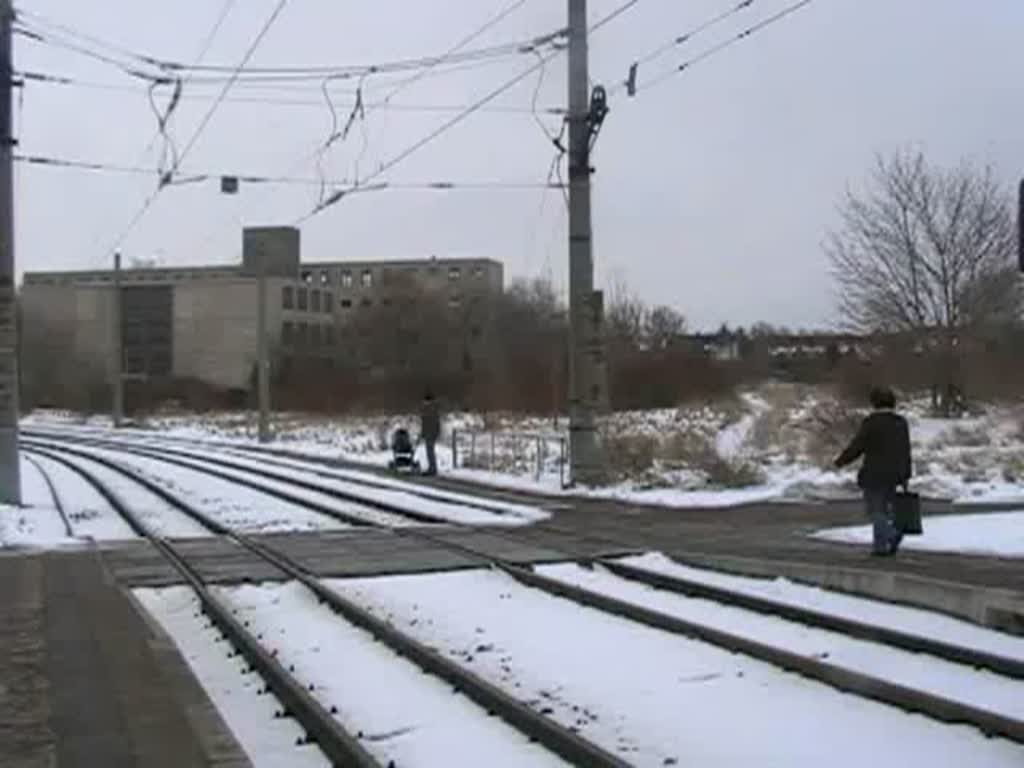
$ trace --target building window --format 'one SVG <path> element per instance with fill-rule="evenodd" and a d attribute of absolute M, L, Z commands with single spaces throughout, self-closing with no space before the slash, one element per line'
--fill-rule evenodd
<path fill-rule="evenodd" d="M 282 344 L 291 345 L 294 332 L 293 324 L 290 322 L 284 322 L 282 326 Z"/>
<path fill-rule="evenodd" d="M 312 272 L 307 270 L 301 273 L 301 278 L 303 283 L 308 284 L 312 283 Z"/>
<path fill-rule="evenodd" d="M 299 311 L 308 311 L 308 290 L 305 288 L 300 288 L 297 293 L 297 307 Z"/>
<path fill-rule="evenodd" d="M 322 270 L 320 273 L 320 281 L 321 285 L 329 285 L 330 280 L 329 274 L 327 270 Z"/>
<path fill-rule="evenodd" d="M 461 297 L 457 295 L 453 295 L 448 299 L 449 308 L 456 309 L 460 307 L 462 303 Z"/>
<path fill-rule="evenodd" d="M 282 290 L 282 304 L 284 309 L 293 309 L 294 305 L 294 290 L 292 286 L 284 286 Z"/>
<path fill-rule="evenodd" d="M 343 287 L 347 288 L 351 288 L 354 284 L 352 272 L 346 270 L 341 273 L 341 283 Z"/>
<path fill-rule="evenodd" d="M 382 305 L 386 307 L 388 307 L 392 306 L 393 301 L 391 297 L 385 297 L 382 301 Z"/>
<path fill-rule="evenodd" d="M 333 297 L 333 293 L 328 291 L 323 293 L 323 309 L 324 313 L 328 314 L 332 313 L 334 301 Z"/>
<path fill-rule="evenodd" d="M 363 298 L 361 302 L 361 306 L 364 308 L 368 308 L 372 306 L 372 302 L 371 299 L 367 298 Z"/>
<path fill-rule="evenodd" d="M 301 347 L 306 345 L 308 337 L 308 325 L 304 321 L 296 325 L 297 334 L 296 345 Z"/>
<path fill-rule="evenodd" d="M 316 324 L 312 324 L 310 327 L 310 345 L 314 348 L 318 348 L 321 343 L 321 339 L 320 326 Z"/>
<path fill-rule="evenodd" d="M 335 330 L 333 326 L 329 325 L 324 327 L 324 344 L 329 347 L 333 347 L 335 343 Z"/>
<path fill-rule="evenodd" d="M 484 278 L 484 268 L 480 266 L 474 267 L 474 277 L 479 280 Z"/>
<path fill-rule="evenodd" d="M 449 281 L 456 282 L 461 279 L 461 271 L 459 267 L 450 267 L 448 273 Z"/>
<path fill-rule="evenodd" d="M 474 339 L 478 339 L 481 337 L 482 333 L 480 326 L 473 326 L 471 329 L 471 337 Z"/>
<path fill-rule="evenodd" d="M 321 301 L 321 295 L 319 290 L 311 290 L 311 306 L 310 308 L 312 312 L 317 313 L 321 311 L 320 305 Z"/>
<path fill-rule="evenodd" d="M 371 270 L 363 270 L 361 277 L 361 283 L 364 288 L 371 288 L 373 285 L 373 274 Z"/>
<path fill-rule="evenodd" d="M 340 302 L 341 307 L 344 309 L 350 309 L 352 306 L 352 301 L 346 298 L 342 298 Z"/>

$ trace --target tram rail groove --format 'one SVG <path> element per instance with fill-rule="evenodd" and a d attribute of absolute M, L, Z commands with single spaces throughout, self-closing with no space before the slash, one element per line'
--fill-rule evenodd
<path fill-rule="evenodd" d="M 622 578 L 689 597 L 709 600 L 730 605 L 763 614 L 777 616 L 788 620 L 917 653 L 923 653 L 963 665 L 988 670 L 1007 677 L 1024 680 L 1024 661 L 944 642 L 832 614 L 816 611 L 738 591 L 659 573 L 599 557 L 594 563 Z"/>
<path fill-rule="evenodd" d="M 502 568 L 519 582 L 559 596 L 581 605 L 593 608 L 652 627 L 708 643 L 761 661 L 831 686 L 839 690 L 924 715 L 947 723 L 973 725 L 989 736 L 998 736 L 1024 744 L 1024 722 L 964 703 L 897 684 L 855 671 L 698 623 L 661 613 L 642 606 L 545 576 L 530 569 L 511 566 Z"/>
<path fill-rule="evenodd" d="M 513 728 L 574 765 L 584 765 L 596 768 L 627 768 L 630 764 L 534 710 L 476 674 L 452 661 L 324 585 L 317 578 L 287 556 L 249 537 L 226 528 L 178 497 L 142 475 L 108 460 L 100 460 L 90 454 L 70 448 L 57 448 L 84 461 L 93 460 L 133 480 L 165 501 L 215 532 L 233 540 L 305 586 L 320 600 L 350 623 L 365 630 L 400 656 L 408 659 L 425 671 L 446 681 L 489 714 L 498 716 Z M 146 537 L 174 564 L 191 585 L 195 579 L 202 585 L 202 578 L 165 539 Z M 91 482 L 119 512 L 125 509 L 115 495 L 100 490 L 101 483 L 92 477 Z M 79 474 L 88 478 L 88 472 L 77 468 Z M 76 467 L 75 463 L 64 459 L 67 466 Z M 233 632 L 242 629 L 234 622 Z M 316 734 L 303 723 L 314 739 Z M 207 591 L 209 598 L 216 603 L 216 599 Z M 133 517 L 129 510 L 127 520 Z"/>
<path fill-rule="evenodd" d="M 76 536 L 65 506 L 61 497 L 50 475 L 34 456 L 30 455 L 26 455 L 26 459 L 30 465 L 34 467 L 43 479 L 60 517 L 66 533 L 69 538 L 81 538 Z"/>
<path fill-rule="evenodd" d="M 276 460 L 273 464 L 280 468 L 292 468 L 295 462 L 310 465 L 305 471 L 323 477 L 385 491 L 399 492 L 436 502 L 467 505 L 479 510 L 505 516 L 515 516 L 514 512 L 486 500 L 466 498 L 471 495 L 464 491 L 451 491 L 418 487 L 398 488 L 371 478 L 374 469 L 355 464 L 343 465 L 333 459 L 312 455 L 305 455 L 265 446 L 248 446 L 216 441 L 200 441 L 199 445 L 208 450 L 241 458 L 246 457 L 252 460 L 266 460 L 269 456 Z M 162 435 L 157 439 L 138 434 L 138 440 L 121 438 L 114 440 L 104 436 L 78 433 L 71 435 L 52 429 L 33 429 L 23 430 L 23 434 L 34 434 L 41 437 L 62 439 L 105 440 L 116 444 L 153 448 L 163 448 L 154 444 L 154 439 L 178 444 L 183 443 L 194 448 L 196 442 L 169 435 Z M 528 500 L 518 498 L 514 503 L 521 505 L 530 505 Z M 194 458 L 207 458 L 193 453 L 181 452 Z M 352 477 L 343 473 L 360 473 L 366 477 Z"/>
<path fill-rule="evenodd" d="M 391 530 L 396 535 L 420 538 L 472 556 L 482 565 L 498 569 L 524 585 L 637 623 L 695 639 L 765 662 L 847 692 L 950 723 L 971 725 L 988 734 L 1024 743 L 1024 722 L 957 701 L 890 682 L 859 672 L 828 663 L 697 623 L 665 614 L 585 588 L 572 585 L 442 538 L 421 530 L 396 528 Z M 980 654 L 970 662 L 963 661 L 975 652 L 970 649 L 951 647 L 958 659 L 946 659 L 961 664 L 985 668 L 988 654 Z M 819 617 L 818 612 L 806 611 L 800 619 L 792 618 L 788 620 L 834 631 L 843 631 L 814 623 Z M 650 584 L 655 588 L 678 592 L 689 585 L 669 585 L 668 581 L 659 580 L 662 584 Z M 1014 670 L 1013 660 L 996 657 L 987 660 Z M 719 601 L 733 599 L 734 591 L 722 589 L 718 592 Z M 600 559 L 583 559 L 583 565 L 608 564 Z M 90 458 L 94 456 L 69 448 L 59 448 Z M 312 578 L 299 566 L 291 565 L 306 578 Z M 897 648 L 936 655 L 919 648 Z M 235 534 L 228 534 L 241 543 L 245 537 Z M 160 492 L 169 500 L 174 497 L 161 488 Z M 878 638 L 871 638 L 872 642 L 888 644 Z M 771 611 L 783 608 L 772 603 Z M 931 642 L 924 638 L 912 638 L 926 643 Z M 577 557 L 569 556 L 570 561 L 579 561 Z"/>
<path fill-rule="evenodd" d="M 32 448 L 33 452 L 59 463 L 78 475 L 101 495 L 108 504 L 140 535 L 146 538 L 179 573 L 197 595 L 204 613 L 263 680 L 281 704 L 285 713 L 292 716 L 334 765 L 355 768 L 383 768 L 383 764 L 378 761 L 351 735 L 345 730 L 341 723 L 299 684 L 283 665 L 266 652 L 255 638 L 231 615 L 231 611 L 214 596 L 201 576 L 168 541 L 149 530 L 118 494 L 83 468 L 72 461 L 48 451 Z"/>
<path fill-rule="evenodd" d="M 436 525 L 451 522 L 444 518 L 402 508 L 397 505 L 335 489 L 328 488 L 296 478 L 223 459 L 213 460 L 173 449 L 146 448 L 121 442 L 94 438 L 55 438 L 47 435 L 40 440 L 69 442 L 151 458 L 185 468 L 192 469 L 229 482 L 238 483 L 296 505 L 302 506 L 352 525 L 363 526 L 373 526 L 373 522 L 357 516 L 344 513 L 335 509 L 258 482 L 241 480 L 236 476 L 201 464 L 213 464 L 239 472 L 255 474 L 275 482 L 284 483 L 339 500 L 370 508 L 420 523 Z"/>

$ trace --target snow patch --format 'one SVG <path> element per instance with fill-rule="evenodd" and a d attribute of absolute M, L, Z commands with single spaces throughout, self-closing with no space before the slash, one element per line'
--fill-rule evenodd
<path fill-rule="evenodd" d="M 903 549 L 1016 558 L 1024 556 L 1024 512 L 1007 512 L 1003 513 L 983 513 L 928 517 L 923 521 L 924 535 L 905 537 L 902 544 Z M 835 542 L 855 544 L 870 544 L 872 540 L 872 530 L 870 526 L 853 526 L 827 529 L 812 534 L 814 538 Z"/>

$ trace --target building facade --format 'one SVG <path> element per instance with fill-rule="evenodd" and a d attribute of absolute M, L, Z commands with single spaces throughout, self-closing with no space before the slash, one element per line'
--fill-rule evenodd
<path fill-rule="evenodd" d="M 221 390 L 248 390 L 252 384 L 258 353 L 257 333 L 261 276 L 265 282 L 267 334 L 273 360 L 280 365 L 296 358 L 316 358 L 333 367 L 372 367 L 388 352 L 389 324 L 409 317 L 415 327 L 418 307 L 445 307 L 444 317 L 432 322 L 443 322 L 460 357 L 476 355 L 486 344 L 490 315 L 503 290 L 503 265 L 488 259 L 436 259 L 302 264 L 298 231 L 290 228 L 252 228 L 244 231 L 242 265 L 177 268 L 122 269 L 118 278 L 113 271 L 26 272 L 21 290 L 23 389 L 59 403 L 64 388 L 80 386 L 84 377 L 97 382 L 111 382 L 116 366 L 117 332 L 120 328 L 123 373 L 137 379 L 196 380 Z M 120 280 L 120 318 L 115 289 L 116 278 Z M 415 345 L 417 329 L 411 328 L 410 344 Z"/>

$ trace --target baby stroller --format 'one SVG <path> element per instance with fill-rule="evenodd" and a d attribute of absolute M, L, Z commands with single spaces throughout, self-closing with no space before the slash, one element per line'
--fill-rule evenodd
<path fill-rule="evenodd" d="M 396 471 L 420 472 L 420 464 L 415 458 L 415 448 L 408 430 L 404 428 L 398 428 L 393 434 L 391 444 L 393 457 L 389 464 L 389 470 Z"/>

